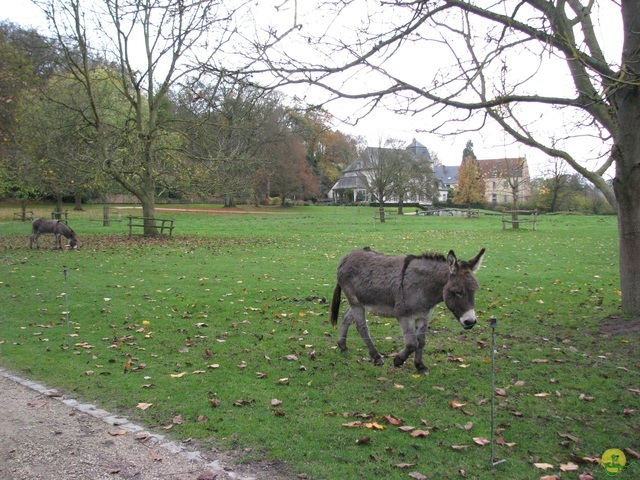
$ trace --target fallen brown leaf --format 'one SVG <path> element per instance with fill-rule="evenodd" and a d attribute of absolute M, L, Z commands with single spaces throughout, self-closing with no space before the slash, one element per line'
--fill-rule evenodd
<path fill-rule="evenodd" d="M 573 441 L 574 442 L 578 443 L 580 442 L 580 438 L 568 433 L 559 433 L 559 436 L 563 438 L 566 438 Z"/>
<path fill-rule="evenodd" d="M 422 474 L 418 472 L 411 472 L 407 475 L 411 478 L 415 480 L 427 480 L 428 477 L 427 477 Z"/>
<path fill-rule="evenodd" d="M 392 425 L 397 426 L 402 425 L 403 423 L 403 421 L 394 417 L 390 415 L 387 415 L 382 417 L 383 419 Z"/>
<path fill-rule="evenodd" d="M 468 422 L 464 425 L 458 424 L 456 422 L 455 426 L 460 429 L 468 431 L 469 430 L 473 427 L 473 423 L 472 422 Z"/>
<path fill-rule="evenodd" d="M 386 428 L 384 426 L 379 424 L 376 422 L 371 422 L 363 424 L 364 427 L 369 429 L 373 429 L 382 430 Z"/>
<path fill-rule="evenodd" d="M 172 422 L 173 424 L 180 425 L 184 423 L 184 419 L 183 418 L 180 414 L 173 417 Z"/>
<path fill-rule="evenodd" d="M 575 471 L 579 468 L 577 464 L 571 462 L 567 462 L 569 463 L 563 464 L 561 463 L 559 468 L 561 469 L 559 470 L 566 472 L 571 471 Z"/>
<path fill-rule="evenodd" d="M 153 450 L 149 450 L 149 458 L 153 461 L 158 461 L 156 462 L 162 461 L 163 457 Z"/>
<path fill-rule="evenodd" d="M 342 426 L 350 428 L 358 428 L 362 426 L 363 422 L 359 421 L 355 421 L 343 424 L 342 425 Z"/>
<path fill-rule="evenodd" d="M 483 446 L 488 445 L 491 443 L 490 440 L 487 439 L 483 437 L 474 437 L 473 440 L 477 445 Z"/>

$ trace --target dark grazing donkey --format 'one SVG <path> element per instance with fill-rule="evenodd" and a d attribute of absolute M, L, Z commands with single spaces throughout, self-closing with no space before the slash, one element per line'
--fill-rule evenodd
<path fill-rule="evenodd" d="M 405 347 L 395 355 L 394 366 L 401 366 L 411 353 L 415 352 L 414 366 L 420 371 L 426 370 L 422 358 L 426 329 L 437 304 L 443 301 L 466 330 L 476 325 L 475 304 L 475 292 L 479 287 L 474 272 L 479 268 L 485 252 L 484 248 L 470 261 L 459 261 L 452 250 L 446 256 L 435 254 L 389 256 L 366 248 L 350 252 L 341 259 L 337 271 L 337 284 L 334 291 L 331 307 L 331 323 L 336 326 L 343 290 L 350 306 L 343 315 L 338 338 L 338 346 L 343 351 L 347 351 L 346 340 L 349 327 L 355 319 L 357 329 L 368 348 L 375 365 L 383 365 L 383 359 L 371 340 L 365 316 L 365 311 L 377 316 L 397 318 L 403 334 Z"/>
<path fill-rule="evenodd" d="M 32 226 L 32 233 L 30 239 L 30 248 L 33 248 L 34 241 L 37 248 L 39 248 L 39 237 L 42 235 L 54 235 L 56 247 L 62 249 L 61 238 L 63 236 L 69 239 L 69 246 L 73 249 L 77 249 L 78 241 L 76 233 L 62 221 L 58 220 L 45 220 L 44 218 L 40 218 L 33 221 Z"/>

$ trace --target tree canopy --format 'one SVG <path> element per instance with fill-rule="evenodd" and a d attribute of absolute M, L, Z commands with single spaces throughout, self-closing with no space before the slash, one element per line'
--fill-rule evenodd
<path fill-rule="evenodd" d="M 619 215 L 622 306 L 625 314 L 640 319 L 640 259 L 635 252 L 640 251 L 640 169 L 636 168 L 640 157 L 640 136 L 635 123 L 640 114 L 640 74 L 636 67 L 640 60 L 640 5 L 634 0 L 616 2 L 592 0 L 524 0 L 516 3 L 504 0 L 488 3 L 458 0 L 374 2 L 365 0 L 323 1 L 308 5 L 296 0 L 281 1 L 278 27 L 266 28 L 258 39 L 252 65 L 257 72 L 276 74 L 274 85 L 308 84 L 326 93 L 324 101 L 341 98 L 358 100 L 365 114 L 380 105 L 399 113 L 433 117 L 421 129 L 448 134 L 479 130 L 493 121 L 515 141 L 537 149 L 553 158 L 560 158 L 599 188 Z M 612 166 L 616 169 L 613 183 L 606 181 Z"/>

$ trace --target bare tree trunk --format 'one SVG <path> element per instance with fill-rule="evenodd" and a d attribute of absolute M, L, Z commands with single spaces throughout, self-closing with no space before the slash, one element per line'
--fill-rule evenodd
<path fill-rule="evenodd" d="M 519 223 L 518 221 L 519 219 L 517 211 L 518 207 L 517 198 L 517 191 L 513 191 L 512 193 L 513 197 L 512 206 L 512 228 L 515 229 L 519 229 Z"/>
<path fill-rule="evenodd" d="M 640 247 L 640 196 L 637 189 L 640 184 L 640 136 L 637 129 L 637 123 L 640 118 L 640 91 L 636 82 L 637 74 L 635 74 L 634 81 L 617 84 L 614 100 L 617 111 L 619 134 L 612 153 L 615 159 L 616 171 L 614 182 L 614 189 L 618 206 L 620 281 L 622 296 L 622 311 L 625 317 L 637 324 L 640 320 Z M 622 9 L 624 28 L 624 42 L 622 58 L 623 72 L 628 66 L 635 65 L 640 61 L 640 17 L 637 13 L 637 2 L 628 0 L 622 0 Z"/>
<path fill-rule="evenodd" d="M 21 221 L 23 222 L 27 220 L 26 210 L 27 204 L 28 203 L 24 200 L 21 200 L 20 202 L 21 216 Z"/>
<path fill-rule="evenodd" d="M 138 197 L 141 202 L 144 220 L 144 236 L 155 236 L 159 233 L 156 226 L 155 215 L 155 181 L 148 171 L 142 177 L 142 189 Z"/>
<path fill-rule="evenodd" d="M 224 207 L 235 207 L 236 205 L 236 203 L 235 198 L 233 194 L 226 194 L 224 197 Z"/>
<path fill-rule="evenodd" d="M 103 205 L 103 226 L 110 226 L 110 212 L 109 205 L 106 201 Z"/>
<path fill-rule="evenodd" d="M 82 204 L 82 192 L 75 192 L 74 195 L 74 211 L 82 211 L 84 210 Z"/>
<path fill-rule="evenodd" d="M 61 194 L 57 194 L 55 198 L 56 202 L 55 206 L 55 210 L 57 218 L 60 218 L 63 210 L 63 201 L 62 196 Z"/>

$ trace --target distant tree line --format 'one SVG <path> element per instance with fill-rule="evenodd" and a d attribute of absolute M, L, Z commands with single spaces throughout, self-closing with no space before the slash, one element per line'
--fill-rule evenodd
<path fill-rule="evenodd" d="M 340 170 L 357 156 L 358 140 L 333 129 L 330 113 L 291 101 L 276 91 L 268 91 L 244 75 L 208 68 L 217 61 L 214 54 L 228 42 L 233 30 L 227 21 L 233 13 L 224 10 L 223 2 L 199 2 L 181 7 L 176 0 L 164 0 L 164 8 L 146 8 L 146 1 L 105 2 L 105 9 L 85 12 L 78 1 L 47 0 L 47 13 L 54 33 L 49 37 L 4 21 L 0 27 L 0 198 L 13 198 L 25 204 L 44 197 L 54 198 L 60 211 L 63 197 L 73 196 L 80 210 L 82 197 L 124 193 L 134 196 L 143 206 L 143 216 L 154 218 L 157 198 L 219 198 L 232 207 L 239 198 L 256 203 L 265 202 L 269 197 L 312 199 L 323 197 L 340 175 Z M 195 60 L 196 48 L 206 45 L 206 57 Z M 101 22 L 89 25 L 87 18 L 99 17 Z M 154 233 L 151 221 L 146 233 Z"/>

